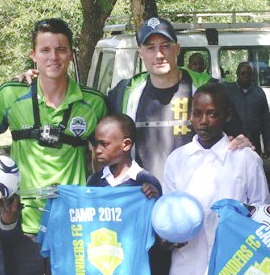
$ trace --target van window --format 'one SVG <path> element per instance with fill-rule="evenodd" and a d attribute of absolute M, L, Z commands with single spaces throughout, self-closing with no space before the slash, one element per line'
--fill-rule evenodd
<path fill-rule="evenodd" d="M 211 64 L 209 51 L 205 48 L 181 48 L 181 50 L 180 54 L 178 58 L 178 65 L 180 66 L 189 68 L 189 61 L 191 57 L 200 56 L 202 56 L 204 60 L 205 64 L 203 71 L 207 72 L 207 73 L 211 74 Z M 199 60 L 196 60 L 196 64 L 198 61 Z"/>
<path fill-rule="evenodd" d="M 224 73 L 223 78 L 224 81 L 234 82 L 237 78 L 236 73 L 237 67 L 240 62 L 250 62 L 254 66 L 255 72 L 254 81 L 256 81 L 259 86 L 268 87 L 270 86 L 270 47 L 261 46 L 259 47 L 222 47 L 219 52 L 219 63 Z"/>
<path fill-rule="evenodd" d="M 107 51 L 103 51 L 105 52 L 100 52 L 97 65 L 95 74 L 94 79 L 93 87 L 103 93 L 106 94 L 107 91 L 110 90 L 112 81 L 114 66 L 115 56 L 115 52 Z"/>

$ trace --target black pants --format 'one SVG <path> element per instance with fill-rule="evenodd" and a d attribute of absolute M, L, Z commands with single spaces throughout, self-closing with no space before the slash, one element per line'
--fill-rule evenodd
<path fill-rule="evenodd" d="M 171 252 L 168 252 L 161 249 L 159 243 L 158 245 L 158 241 L 156 241 L 154 245 L 152 247 L 149 252 L 150 261 L 151 271 L 151 275 L 169 275 L 169 273 L 171 262 Z"/>

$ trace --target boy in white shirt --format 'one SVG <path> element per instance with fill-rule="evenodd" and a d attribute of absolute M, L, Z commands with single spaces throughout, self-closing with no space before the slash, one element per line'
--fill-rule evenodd
<path fill-rule="evenodd" d="M 231 119 L 231 110 L 229 98 L 222 84 L 209 84 L 199 88 L 195 94 L 192 105 L 192 122 L 196 133 L 192 142 L 173 151 L 169 156 L 166 162 L 164 170 L 164 181 L 162 186 L 164 194 L 177 190 L 187 192 L 194 196 L 199 200 L 203 207 L 205 216 L 204 225 L 201 231 L 186 245 L 179 248 L 175 247 L 173 251 L 170 275 L 187 274 L 200 275 L 207 274 L 209 260 L 214 241 L 218 218 L 216 214 L 212 212 L 210 208 L 213 203 L 224 198 L 235 199 L 250 205 L 258 205 L 269 202 L 269 192 L 263 168 L 263 163 L 259 155 L 249 148 L 240 149 L 234 151 L 227 149 L 229 141 L 228 137 L 223 131 L 224 125 Z"/>

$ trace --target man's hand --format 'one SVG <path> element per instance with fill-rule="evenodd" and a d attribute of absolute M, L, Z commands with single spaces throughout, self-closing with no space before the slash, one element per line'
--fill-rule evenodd
<path fill-rule="evenodd" d="M 153 198 L 157 198 L 159 195 L 159 191 L 152 185 L 148 183 L 144 183 L 142 186 L 142 190 L 145 194 L 148 199 Z"/>
<path fill-rule="evenodd" d="M 229 137 L 230 141 L 229 146 L 228 144 L 228 149 L 232 150 L 241 149 L 246 148 L 244 147 L 249 147 L 253 150 L 255 150 L 255 146 L 253 146 L 249 139 L 242 134 L 241 134 L 234 138 L 233 137 Z"/>
<path fill-rule="evenodd" d="M 19 196 L 16 194 L 14 194 L 11 198 L 7 198 L 3 197 L 0 199 L 0 208 L 1 218 L 1 222 L 6 225 L 12 224 L 16 222 L 19 216 L 20 208 L 20 203 Z"/>
<path fill-rule="evenodd" d="M 262 152 L 262 157 L 265 159 L 269 158 L 270 154 L 270 150 L 269 149 L 265 149 L 264 152 L 263 154 Z"/>
<path fill-rule="evenodd" d="M 34 79 L 38 76 L 39 72 L 37 69 L 28 69 L 26 72 L 19 75 L 15 76 L 15 80 L 16 78 L 19 82 L 28 81 L 26 82 L 30 85 L 31 84 L 33 79 Z"/>

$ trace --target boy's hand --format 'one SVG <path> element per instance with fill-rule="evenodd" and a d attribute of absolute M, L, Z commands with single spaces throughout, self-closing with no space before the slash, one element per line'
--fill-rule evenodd
<path fill-rule="evenodd" d="M 148 199 L 153 198 L 157 198 L 159 196 L 159 192 L 158 192 L 157 188 L 156 188 L 152 185 L 148 183 L 144 183 L 142 186 L 142 190 L 145 194 Z"/>
<path fill-rule="evenodd" d="M 265 159 L 269 158 L 270 154 L 270 150 L 269 149 L 265 149 L 264 152 L 263 154 L 262 152 L 262 157 Z"/>
<path fill-rule="evenodd" d="M 161 248 L 163 249 L 161 250 L 167 251 L 171 251 L 175 249 L 178 249 L 185 246 L 189 242 L 181 243 L 171 243 L 165 240 L 160 238 L 161 237 L 157 237 Z"/>
<path fill-rule="evenodd" d="M 26 72 L 19 75 L 15 76 L 15 80 L 16 78 L 19 82 L 28 81 L 26 82 L 30 85 L 32 82 L 32 80 L 38 76 L 39 72 L 37 69 L 28 69 Z"/>
<path fill-rule="evenodd" d="M 16 222 L 18 218 L 20 210 L 20 203 L 19 196 L 16 194 L 14 194 L 11 198 L 7 198 L 3 197 L 0 199 L 0 208 L 1 220 L 3 224 L 7 225 L 12 224 Z"/>
<path fill-rule="evenodd" d="M 242 149 L 246 147 L 250 147 L 253 150 L 255 150 L 255 146 L 253 146 L 249 139 L 242 134 L 241 134 L 234 138 L 233 137 L 229 137 L 230 141 L 228 148 L 231 150 Z"/>

